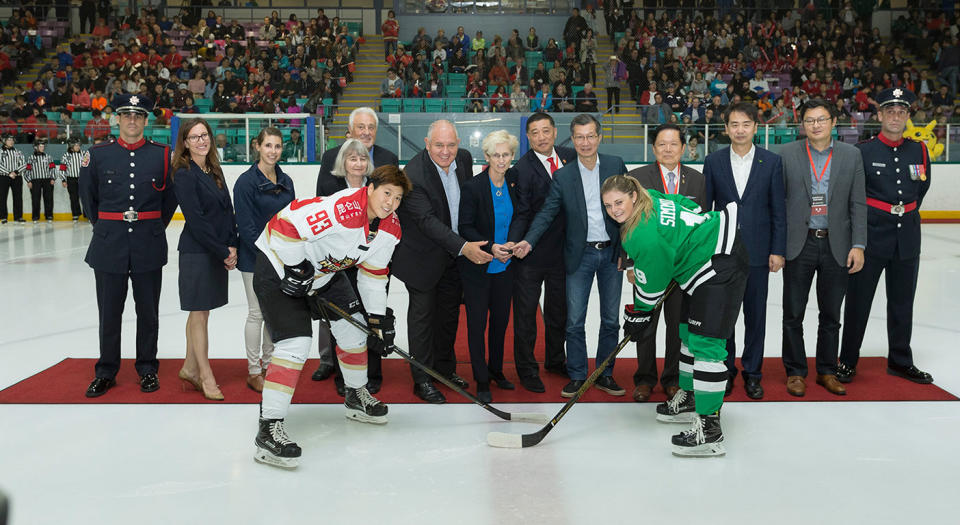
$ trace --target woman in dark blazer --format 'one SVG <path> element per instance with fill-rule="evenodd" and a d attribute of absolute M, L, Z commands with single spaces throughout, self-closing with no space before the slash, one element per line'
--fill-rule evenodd
<path fill-rule="evenodd" d="M 247 386 L 257 392 L 262 392 L 266 368 L 272 359 L 273 345 L 267 330 L 263 329 L 264 323 L 258 300 L 253 288 L 253 273 L 258 249 L 254 243 L 261 234 L 270 218 L 290 203 L 295 197 L 293 180 L 284 173 L 278 164 L 282 155 L 283 142 L 281 131 L 273 126 L 263 129 L 253 141 L 258 160 L 239 177 L 234 187 L 234 198 L 239 237 L 237 266 L 240 271 L 248 304 L 248 312 L 244 327 L 244 337 L 248 367 Z"/>
<path fill-rule="evenodd" d="M 514 385 L 505 378 L 503 370 L 504 336 L 509 316 L 513 282 L 512 249 L 515 239 L 507 239 L 517 200 L 516 171 L 510 167 L 518 146 L 518 139 L 502 129 L 491 133 L 483 140 L 482 145 L 488 168 L 462 185 L 459 212 L 459 233 L 466 241 L 488 241 L 484 248 L 492 253 L 494 259 L 489 263 L 478 265 L 463 257 L 458 257 L 457 261 L 462 282 L 467 321 L 469 350 L 474 378 L 477 383 L 477 398 L 488 403 L 492 401 L 489 385 L 492 379 L 500 389 L 514 390 Z M 486 357 L 484 335 L 488 335 L 489 362 Z"/>
<path fill-rule="evenodd" d="M 226 304 L 228 300 L 228 272 L 237 266 L 237 229 L 233 207 L 213 141 L 213 131 L 204 119 L 189 119 L 182 122 L 175 146 L 172 164 L 174 189 L 185 219 L 185 225 L 179 241 L 179 286 L 181 309 L 189 312 L 186 328 L 186 359 L 178 376 L 201 391 L 208 400 L 224 400 L 213 374 L 208 359 L 208 327 L 209 311 Z"/>

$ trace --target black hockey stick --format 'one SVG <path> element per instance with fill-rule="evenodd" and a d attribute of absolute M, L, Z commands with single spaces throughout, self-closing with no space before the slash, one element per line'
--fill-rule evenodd
<path fill-rule="evenodd" d="M 468 392 L 460 388 L 438 372 L 416 360 L 414 357 L 400 349 L 395 347 L 394 352 L 406 361 L 458 393 L 500 418 L 509 421 L 515 421 L 535 423 L 543 423 L 547 421 L 547 415 L 539 413 L 511 413 L 496 408 L 480 400 Z M 340 307 L 321 297 L 322 305 L 368 335 L 378 335 L 365 325 L 351 316 Z"/>
<path fill-rule="evenodd" d="M 584 383 L 552 419 L 543 428 L 536 432 L 528 434 L 516 434 L 500 432 L 492 432 L 488 433 L 487 441 L 490 446 L 501 448 L 525 448 L 534 446 L 541 442 L 581 397 L 594 383 L 631 339 L 629 336 L 625 336 L 614 350 L 587 378 Z M 670 286 L 660 298 L 652 311 L 660 307 L 664 301 L 672 291 L 676 283 L 672 282 Z M 653 323 L 645 329 L 650 330 Z"/>

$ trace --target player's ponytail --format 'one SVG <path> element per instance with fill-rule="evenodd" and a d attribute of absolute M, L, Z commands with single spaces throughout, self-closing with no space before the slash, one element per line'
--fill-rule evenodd
<path fill-rule="evenodd" d="M 636 178 L 626 175 L 616 175 L 605 180 L 601 189 L 601 196 L 610 191 L 617 191 L 629 195 L 636 193 L 637 199 L 630 217 L 621 225 L 621 239 L 625 239 L 630 232 L 638 225 L 641 220 L 645 221 L 649 219 L 652 214 L 653 207 L 651 197 Z"/>

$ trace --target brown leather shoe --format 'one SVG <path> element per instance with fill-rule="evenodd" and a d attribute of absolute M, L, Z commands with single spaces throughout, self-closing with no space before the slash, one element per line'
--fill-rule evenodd
<path fill-rule="evenodd" d="M 260 374 L 253 374 L 248 376 L 246 382 L 248 387 L 258 393 L 262 393 L 264 385 L 264 376 Z"/>
<path fill-rule="evenodd" d="M 826 375 L 817 375 L 816 383 L 823 386 L 829 392 L 836 395 L 845 395 L 846 393 L 845 387 L 838 381 L 836 375 L 830 374 Z"/>
<path fill-rule="evenodd" d="M 673 396 L 680 390 L 679 386 L 675 385 L 670 385 L 672 386 L 665 387 L 664 391 L 668 400 L 673 398 Z"/>
<path fill-rule="evenodd" d="M 634 402 L 644 402 L 648 401 L 652 392 L 652 386 L 642 384 L 635 387 L 632 395 Z"/>
<path fill-rule="evenodd" d="M 806 389 L 805 380 L 802 376 L 795 375 L 793 376 L 788 376 L 786 384 L 788 393 L 793 396 L 800 397 L 804 397 Z"/>

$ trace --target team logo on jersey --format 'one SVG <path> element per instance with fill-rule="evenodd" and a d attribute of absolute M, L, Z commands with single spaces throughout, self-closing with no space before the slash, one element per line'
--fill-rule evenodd
<path fill-rule="evenodd" d="M 334 258 L 332 255 L 328 255 L 324 260 L 320 261 L 318 271 L 325 274 L 334 273 L 354 266 L 357 261 L 357 259 L 348 256 L 341 259 Z"/>
<path fill-rule="evenodd" d="M 81 161 L 81 167 L 88 167 L 90 162 L 90 152 L 88 151 L 86 152 L 85 152 Z"/>

